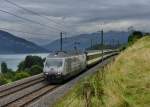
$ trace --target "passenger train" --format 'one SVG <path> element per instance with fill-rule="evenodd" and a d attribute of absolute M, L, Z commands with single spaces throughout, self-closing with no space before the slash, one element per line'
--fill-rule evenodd
<path fill-rule="evenodd" d="M 60 52 L 56 54 L 52 54 L 48 55 L 44 63 L 44 67 L 43 72 L 46 79 L 51 83 L 61 83 L 70 78 L 74 76 L 75 76 L 83 71 L 88 67 L 93 65 L 99 62 L 102 58 L 102 51 L 98 51 L 94 50 L 96 51 L 88 51 L 84 53 L 78 54 L 69 54 L 62 52 Z M 117 51 L 115 50 L 104 50 L 104 52 L 103 57 L 105 58 L 109 56 L 115 55 Z"/>

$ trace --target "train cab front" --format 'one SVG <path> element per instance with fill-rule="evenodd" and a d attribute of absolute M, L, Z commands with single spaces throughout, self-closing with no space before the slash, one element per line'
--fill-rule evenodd
<path fill-rule="evenodd" d="M 53 58 L 47 58 L 44 64 L 44 68 L 43 72 L 44 70 L 44 75 L 47 80 L 51 83 L 59 83 L 63 82 L 64 76 L 63 75 L 64 61 L 63 59 Z"/>

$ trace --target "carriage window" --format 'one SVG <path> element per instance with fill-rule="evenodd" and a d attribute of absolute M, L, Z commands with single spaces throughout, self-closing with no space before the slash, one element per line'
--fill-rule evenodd
<path fill-rule="evenodd" d="M 52 66 L 61 67 L 63 63 L 63 60 L 61 59 L 47 59 L 45 65 L 45 66 L 49 67 Z"/>

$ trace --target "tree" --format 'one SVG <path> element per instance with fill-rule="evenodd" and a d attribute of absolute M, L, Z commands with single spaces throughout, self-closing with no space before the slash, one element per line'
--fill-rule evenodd
<path fill-rule="evenodd" d="M 1 72 L 3 73 L 7 73 L 8 71 L 7 64 L 4 62 L 2 62 L 1 65 Z"/>
<path fill-rule="evenodd" d="M 150 36 L 150 33 L 148 32 L 143 35 L 145 36 Z"/>
<path fill-rule="evenodd" d="M 18 66 L 18 71 L 21 70 L 23 70 L 30 69 L 32 66 L 37 65 L 41 67 L 43 67 L 43 61 L 44 61 L 41 57 L 37 56 L 27 56 L 24 61 L 21 62 Z"/>
<path fill-rule="evenodd" d="M 43 70 L 42 67 L 38 66 L 39 65 L 35 65 L 31 67 L 30 72 L 29 70 L 30 75 L 36 75 L 42 73 Z"/>
<path fill-rule="evenodd" d="M 24 70 L 25 66 L 24 61 L 23 61 L 19 63 L 18 67 L 18 71 L 20 71 Z"/>
<path fill-rule="evenodd" d="M 134 31 L 128 38 L 128 43 L 131 44 L 132 44 L 139 39 L 143 37 L 143 36 L 142 32 L 138 31 Z"/>

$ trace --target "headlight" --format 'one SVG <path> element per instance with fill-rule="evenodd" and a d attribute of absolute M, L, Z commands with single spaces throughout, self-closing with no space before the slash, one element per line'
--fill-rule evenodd
<path fill-rule="evenodd" d="M 45 76 L 46 75 L 50 74 L 48 72 L 44 72 Z"/>
<path fill-rule="evenodd" d="M 61 75 L 61 72 L 57 72 L 58 75 Z"/>
<path fill-rule="evenodd" d="M 57 75 L 61 75 L 62 73 L 62 68 L 58 68 L 57 71 Z"/>

